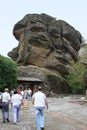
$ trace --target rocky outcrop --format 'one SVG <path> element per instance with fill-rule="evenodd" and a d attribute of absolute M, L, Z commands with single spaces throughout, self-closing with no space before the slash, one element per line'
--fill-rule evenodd
<path fill-rule="evenodd" d="M 67 67 L 71 58 L 72 59 L 75 61 L 78 61 L 78 52 L 80 48 L 80 45 L 82 41 L 82 37 L 80 33 L 74 28 L 66 22 L 62 20 L 58 20 L 48 15 L 44 14 L 28 14 L 21 20 L 15 24 L 13 31 L 13 33 L 15 37 L 19 42 L 19 43 L 18 47 L 14 48 L 11 52 L 8 53 L 9 58 L 10 57 L 17 62 L 18 66 L 25 66 L 29 65 L 38 66 L 38 67 L 47 69 L 56 73 L 56 74 L 60 74 L 63 78 L 66 73 L 67 75 Z"/>
<path fill-rule="evenodd" d="M 18 73 L 19 77 L 26 77 L 33 78 L 31 77 L 36 78 L 37 78 L 41 80 L 41 85 L 47 96 L 51 96 L 49 95 L 53 93 L 55 94 L 62 93 L 66 93 L 70 92 L 70 89 L 62 76 L 59 74 L 45 68 L 43 68 L 36 66 L 30 65 L 28 66 L 18 66 Z"/>

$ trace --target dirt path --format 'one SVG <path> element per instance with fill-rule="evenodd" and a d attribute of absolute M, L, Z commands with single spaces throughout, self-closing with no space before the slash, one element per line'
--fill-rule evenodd
<path fill-rule="evenodd" d="M 49 109 L 50 109 L 49 113 L 46 113 L 45 111 L 45 130 L 87 130 L 87 104 L 80 105 L 79 98 L 80 97 L 76 98 L 69 96 L 71 97 L 67 96 L 69 97 L 59 98 L 48 98 L 49 105 Z M 2 123 L 1 110 L 0 113 L 0 130 L 36 130 L 35 117 L 35 112 L 33 107 L 30 101 L 30 105 L 29 109 L 24 109 L 22 108 L 20 112 L 20 121 L 15 125 L 13 124 L 12 119 L 12 111 L 10 107 L 10 123 L 6 123 L 4 124 Z"/>

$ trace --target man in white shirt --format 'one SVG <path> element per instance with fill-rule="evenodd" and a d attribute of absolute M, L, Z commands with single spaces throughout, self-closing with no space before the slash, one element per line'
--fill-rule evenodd
<path fill-rule="evenodd" d="M 11 101 L 13 114 L 13 123 L 16 124 L 19 120 L 19 116 L 20 108 L 23 102 L 23 98 L 20 94 L 19 95 L 15 89 L 14 94 L 15 95 L 12 95 Z"/>
<path fill-rule="evenodd" d="M 2 95 L 2 113 L 3 123 L 9 122 L 9 105 L 10 99 L 10 95 L 8 91 L 8 88 L 5 88 L 5 91 Z"/>
<path fill-rule="evenodd" d="M 45 94 L 41 91 L 41 87 L 38 87 L 38 91 L 37 92 L 33 94 L 32 99 L 32 104 L 34 105 L 36 112 L 36 116 L 35 114 L 36 118 L 36 122 L 37 130 L 44 130 L 44 109 L 46 105 L 48 110 L 48 104 Z"/>
<path fill-rule="evenodd" d="M 32 92 L 30 88 L 27 90 L 27 99 L 31 100 L 31 96 Z"/>

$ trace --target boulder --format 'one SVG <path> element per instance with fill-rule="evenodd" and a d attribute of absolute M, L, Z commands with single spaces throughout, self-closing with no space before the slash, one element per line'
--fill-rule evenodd
<path fill-rule="evenodd" d="M 40 80 L 41 82 L 42 80 L 41 85 L 42 87 L 47 96 L 49 96 L 53 93 L 57 94 L 60 93 L 69 93 L 70 91 L 70 89 L 67 84 L 64 78 L 59 74 L 45 68 L 38 67 L 38 66 L 29 65 L 27 66 L 18 66 L 18 76 L 20 77 L 24 77 L 28 78 L 27 77 L 35 79 L 35 78 Z"/>
<path fill-rule="evenodd" d="M 58 75 L 64 79 L 64 78 L 68 71 L 68 67 L 70 60 L 78 61 L 78 52 L 80 48 L 80 45 L 82 41 L 82 37 L 79 31 L 75 30 L 75 28 L 70 25 L 66 22 L 62 20 L 57 20 L 57 19 L 46 14 L 42 14 L 28 14 L 24 16 L 24 18 L 17 22 L 14 26 L 13 30 L 13 34 L 15 37 L 19 42 L 18 46 L 8 53 L 9 58 L 10 57 L 18 63 L 16 64 L 20 67 L 22 66 L 26 67 L 31 65 L 36 66 L 40 67 L 38 68 L 43 68 Z M 48 86 L 53 87 L 52 89 L 53 89 L 57 92 L 59 92 L 55 90 L 60 86 L 63 86 L 60 79 L 60 82 L 58 78 L 57 85 L 50 85 L 51 80 L 48 84 Z M 49 77 L 49 79 L 53 79 L 49 76 L 45 75 L 46 78 Z"/>

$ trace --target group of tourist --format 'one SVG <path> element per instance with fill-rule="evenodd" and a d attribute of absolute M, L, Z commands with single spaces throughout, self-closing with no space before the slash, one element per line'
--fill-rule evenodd
<path fill-rule="evenodd" d="M 9 104 L 11 103 L 12 110 L 13 114 L 13 123 L 16 124 L 19 120 L 19 114 L 21 106 L 22 104 L 23 106 L 23 98 L 25 98 L 30 99 L 31 97 L 30 95 L 26 94 L 26 92 L 25 90 L 22 94 L 18 89 L 13 91 L 12 95 L 10 95 L 8 88 L 5 88 L 4 93 L 3 91 L 1 98 L 2 96 L 2 122 L 5 123 L 7 122 L 8 123 L 10 122 L 9 117 Z M 41 91 L 43 89 L 39 86 L 37 90 L 32 96 L 32 103 L 34 106 L 36 113 L 35 115 L 36 121 L 37 130 L 44 130 L 44 109 L 46 105 L 47 107 L 47 111 L 48 109 L 48 102 L 45 94 Z M 29 88 L 28 90 L 29 94 L 33 92 L 30 89 Z"/>
<path fill-rule="evenodd" d="M 23 99 L 29 99 L 30 100 L 32 95 L 32 91 L 29 86 L 27 89 L 27 87 L 24 89 L 17 88 L 17 93 L 22 95 Z M 11 97 L 14 93 L 14 90 L 16 89 L 12 90 L 11 90 L 10 95 Z"/>
<path fill-rule="evenodd" d="M 16 124 L 16 123 L 19 119 L 19 114 L 20 108 L 23 102 L 23 99 L 20 93 L 19 95 L 17 92 L 17 90 L 14 90 L 14 93 L 11 97 L 8 89 L 9 88 L 5 88 L 5 89 L 1 96 L 2 102 L 2 121 L 3 123 L 10 122 L 9 117 L 9 105 L 11 102 L 11 105 L 13 113 L 13 123 Z"/>

